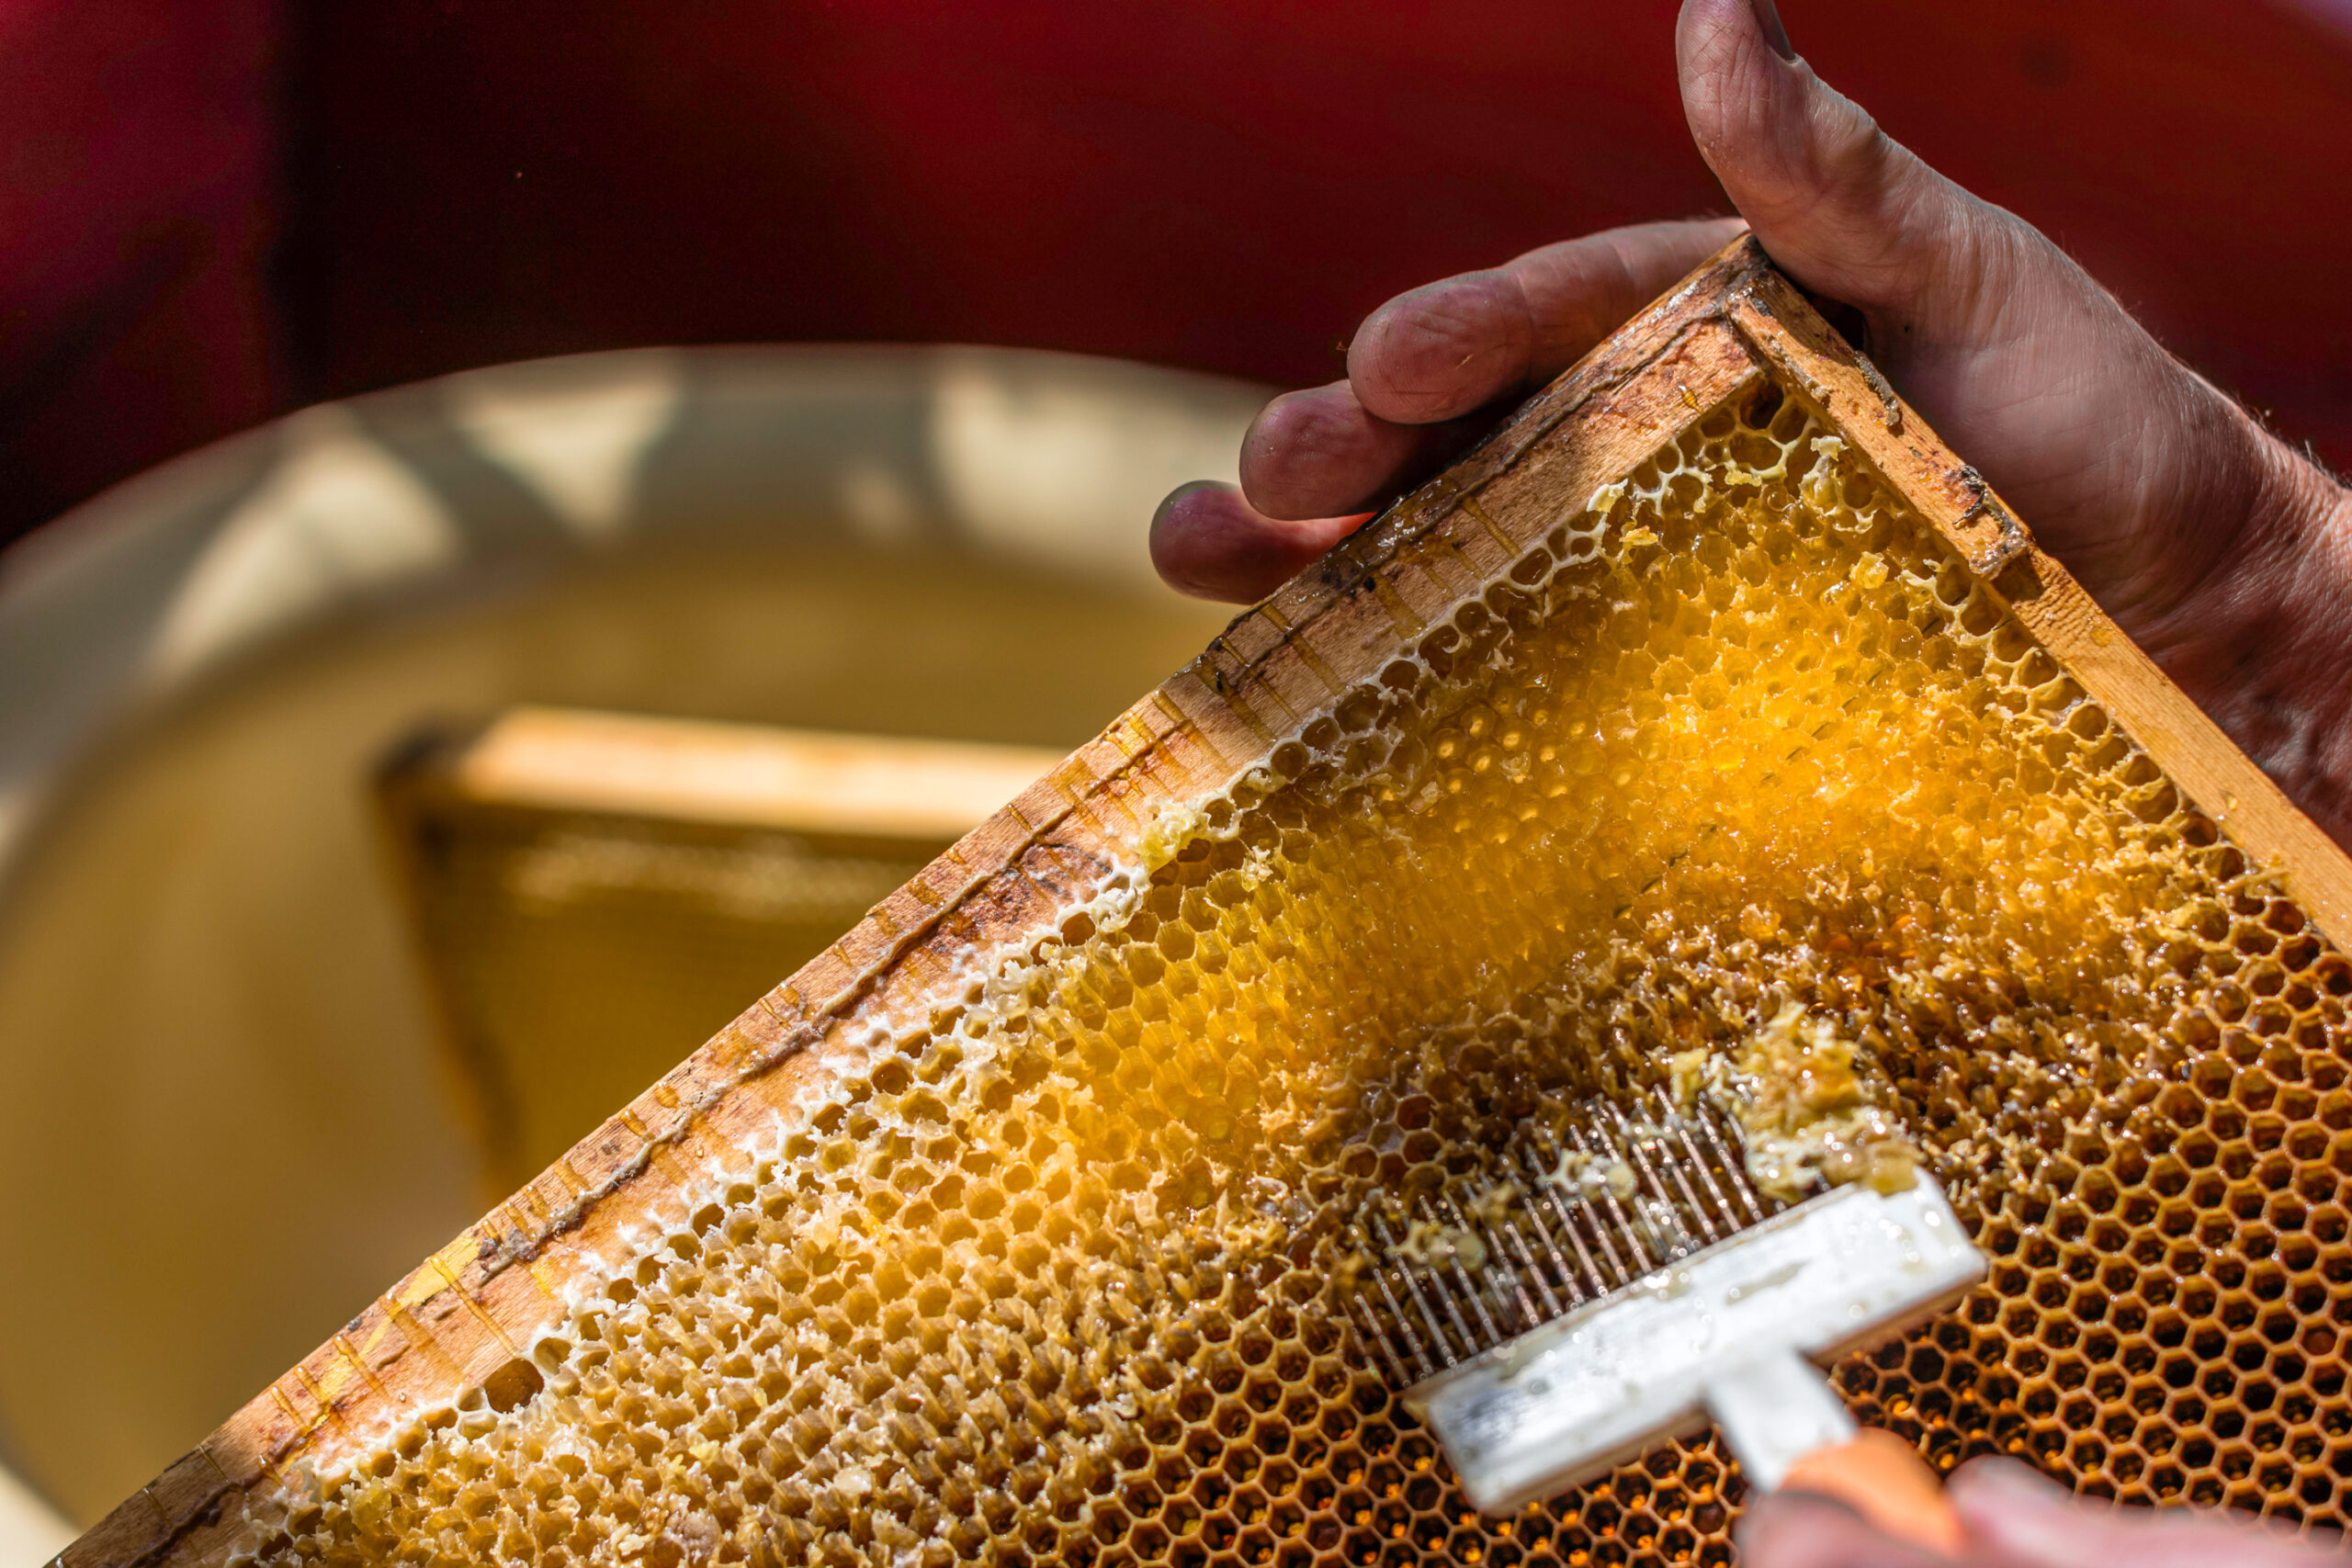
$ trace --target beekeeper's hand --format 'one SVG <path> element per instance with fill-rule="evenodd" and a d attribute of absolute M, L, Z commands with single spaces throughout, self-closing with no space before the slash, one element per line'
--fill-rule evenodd
<path fill-rule="evenodd" d="M 1965 1464 L 1952 1476 L 1948 1492 L 1968 1537 L 1958 1568 L 2316 1568 L 2342 1564 L 2341 1543 L 2331 1536 L 2324 1545 L 2299 1541 L 2248 1521 L 2220 1514 L 2115 1506 L 2077 1498 L 2013 1461 L 1987 1460 Z M 1764 1498 L 1741 1523 L 1739 1538 L 1744 1568 L 1953 1568 L 1954 1561 L 1888 1540 L 1840 1505 L 1792 1492 Z"/>
<path fill-rule="evenodd" d="M 2136 641 L 2343 842 L 2352 837 L 2352 497 L 2157 344 L 2112 298 L 2030 226 L 1959 188 L 1887 137 L 1789 50 L 1770 0 L 1686 0 L 1676 35 L 1683 105 L 1698 147 L 1772 259 L 1805 289 L 1856 308 L 1867 327 L 1865 348 L 1905 398 L 1988 479 Z M 1189 485 L 1170 497 L 1153 523 L 1152 547 L 1161 574 L 1186 592 L 1239 601 L 1261 597 L 1341 537 L 1739 231 L 1736 220 L 1625 228 L 1565 243 L 1398 296 L 1364 321 L 1349 348 L 1347 380 L 1276 399 L 1256 420 L 1241 454 L 1241 487 Z"/>

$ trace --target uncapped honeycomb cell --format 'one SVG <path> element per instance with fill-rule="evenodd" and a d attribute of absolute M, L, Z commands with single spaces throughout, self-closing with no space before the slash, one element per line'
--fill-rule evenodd
<path fill-rule="evenodd" d="M 1768 384 L 1567 515 L 1513 570 L 1275 751 L 1271 767 L 1154 836 L 1153 864 L 928 1021 L 905 1021 L 752 1178 L 730 1186 L 458 1407 L 424 1415 L 346 1472 L 290 1483 L 282 1522 L 254 1547 L 269 1562 L 812 1563 L 1726 1563 L 1743 1483 L 1713 1440 L 1669 1441 L 1597 1484 L 1497 1521 L 1476 1517 L 1349 1320 L 1352 1220 L 1368 1203 L 1475 1186 L 1518 1129 L 1555 1103 L 1659 1094 L 1677 1054 L 1735 1050 L 1793 1003 L 1848 1042 L 1977 1234 L 1992 1272 L 1956 1314 L 1836 1369 L 1857 1414 L 1916 1441 L 1937 1465 L 2007 1451 L 2091 1494 L 2246 1506 L 2341 1525 L 2352 1445 L 2338 1327 L 2352 1303 L 2352 1098 L 2343 1065 L 2352 969 L 1866 469 Z"/>

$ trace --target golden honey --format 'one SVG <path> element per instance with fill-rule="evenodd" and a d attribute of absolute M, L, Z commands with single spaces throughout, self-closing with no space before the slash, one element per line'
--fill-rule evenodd
<path fill-rule="evenodd" d="M 1376 1193 L 1494 1191 L 1513 1131 L 1571 1099 L 1657 1096 L 1695 1052 L 1735 1059 L 1777 1020 L 1816 1019 L 1973 1224 L 1992 1274 L 1956 1315 L 1838 1371 L 1854 1407 L 1948 1465 L 1976 1452 L 2017 1453 L 2088 1493 L 2233 1505 L 2342 1524 L 2352 1438 L 2337 1323 L 2352 1296 L 2344 1181 L 2352 1161 L 2344 1010 L 2352 968 L 2120 731 L 1857 457 L 1767 385 L 1568 514 L 1504 577 L 1274 752 L 1272 766 L 1162 828 L 1129 884 L 930 1019 L 909 1021 L 778 1152 L 638 1258 L 463 1406 L 417 1416 L 346 1472 L 296 1480 L 258 1555 L 272 1562 L 1339 1564 L 1725 1562 L 1742 1483 L 1711 1440 L 1668 1444 L 1598 1484 L 1499 1521 L 1476 1517 L 1349 1325 L 1350 1219 Z"/>

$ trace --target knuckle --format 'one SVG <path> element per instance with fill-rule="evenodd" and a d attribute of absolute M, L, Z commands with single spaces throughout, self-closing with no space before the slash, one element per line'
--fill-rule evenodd
<path fill-rule="evenodd" d="M 1343 454 L 1357 443 L 1362 416 L 1351 406 L 1342 406 L 1338 400 L 1311 393 L 1291 394 L 1272 403 L 1250 435 L 1250 448 L 1259 461 L 1287 465 L 1316 462 Z"/>
<path fill-rule="evenodd" d="M 1382 324 L 1379 347 L 1397 369 L 1431 364 L 1449 365 L 1464 351 L 1477 349 L 1495 334 L 1497 315 L 1495 297 L 1500 279 L 1497 274 L 1476 274 L 1438 285 L 1399 302 Z"/>
<path fill-rule="evenodd" d="M 1513 310 L 1517 282 L 1503 270 L 1490 270 L 1445 280 L 1395 299 L 1368 321 L 1350 356 L 1351 378 L 1374 411 L 1385 417 L 1418 422 L 1454 412 L 1466 387 L 1490 377 L 1494 357 L 1510 354 L 1514 344 Z"/>

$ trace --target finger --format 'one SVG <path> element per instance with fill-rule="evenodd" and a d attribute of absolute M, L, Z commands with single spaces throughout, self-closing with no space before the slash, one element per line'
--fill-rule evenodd
<path fill-rule="evenodd" d="M 1431 285 L 1394 299 L 1369 317 L 1350 348 L 1350 380 L 1276 399 L 1261 415 L 1245 443 L 1240 479 L 1250 503 L 1270 517 L 1315 518 L 1381 505 L 1469 446 L 1503 412 L 1498 407 L 1565 368 L 1741 230 L 1736 220 L 1651 224 L 1610 231 L 1531 252 L 1506 265 Z"/>
<path fill-rule="evenodd" d="M 1549 380 L 1740 231 L 1736 219 L 1650 224 L 1613 230 L 1530 252 L 1500 266 L 1431 283 L 1387 301 L 1361 324 L 1349 349 L 1350 383 L 1364 407 L 1376 417 L 1400 423 L 1426 423 L 1459 417 L 1498 399 Z"/>
<path fill-rule="evenodd" d="M 2128 1562 L 2134 1568 L 2208 1568 L 2225 1562 L 2235 1568 L 2314 1568 L 2341 1560 L 2336 1551 L 2284 1538 L 2251 1521 L 2225 1516 L 2117 1506 L 2075 1496 L 2022 1464 L 2002 1460 L 1979 1460 L 1954 1472 L 1948 1493 L 1969 1537 L 1972 1564 L 1980 1562 L 1987 1568 L 2084 1568 L 2085 1563 Z"/>
<path fill-rule="evenodd" d="M 1966 309 L 1997 299 L 2020 249 L 2051 249 L 2027 226 L 1954 185 L 1883 133 L 1868 113 L 1825 84 L 1803 60 L 1776 48 L 1777 19 L 1769 0 L 1686 0 L 1677 29 L 1678 62 L 1686 116 L 1699 149 L 1769 254 L 1802 286 L 1861 308 L 1878 330 L 1877 312 L 1904 312 L 1930 302 Z"/>
<path fill-rule="evenodd" d="M 1903 393 L 2027 515 L 2039 535 L 2140 636 L 2227 556 L 2234 536 L 2204 521 L 2243 513 L 2250 472 L 2233 455 L 2252 449 L 2235 411 L 2182 368 L 2059 249 L 2018 219 L 1972 196 L 1884 135 L 1865 111 L 1825 85 L 1802 60 L 1778 52 L 1758 12 L 1769 0 L 1686 0 L 1676 33 L 1684 106 L 1695 141 L 1768 254 L 1800 286 L 1861 309 L 1873 357 Z M 2142 417 L 2170 427 L 2151 441 Z"/>
<path fill-rule="evenodd" d="M 1847 1506 L 1819 1495 L 1792 1490 L 1765 1495 L 1750 1508 L 1739 1526 L 1740 1561 L 1749 1568 L 1951 1568 L 1947 1559 L 1880 1533 Z"/>
<path fill-rule="evenodd" d="M 1240 467 L 1241 485 L 1250 505 L 1270 519 L 1313 520 L 1377 508 L 1410 480 L 1441 465 L 1474 439 L 1485 426 L 1469 421 L 1432 425 L 1401 425 L 1372 415 L 1360 404 L 1347 381 L 1277 397 L 1260 414 L 1244 439 Z"/>
<path fill-rule="evenodd" d="M 1265 596 L 1366 521 L 1370 513 L 1298 521 L 1274 520 L 1253 510 L 1234 486 L 1200 480 L 1179 488 L 1161 503 L 1153 519 L 1149 538 L 1154 566 L 1170 585 L 1192 596 L 1247 604 Z"/>

